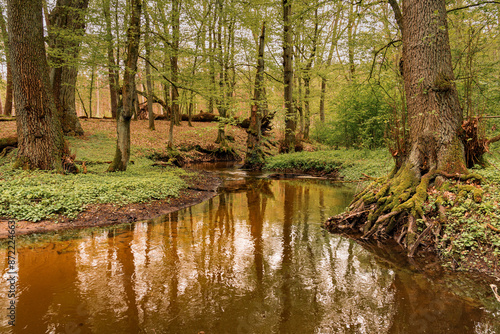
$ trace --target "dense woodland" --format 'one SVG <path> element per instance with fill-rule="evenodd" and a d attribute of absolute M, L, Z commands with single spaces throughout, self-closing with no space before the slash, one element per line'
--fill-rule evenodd
<path fill-rule="evenodd" d="M 249 117 L 247 167 L 260 166 L 265 159 L 261 145 L 267 140 L 262 128 L 270 123 L 282 133 L 280 152 L 300 151 L 301 142 L 314 139 L 335 147 L 373 148 L 387 145 L 395 159 L 395 169 L 386 179 L 378 181 L 359 194 L 351 206 L 349 215 L 338 218 L 341 223 L 348 221 L 351 228 L 360 223 L 365 237 L 390 235 L 397 225 L 411 253 L 418 245 L 416 219 L 426 219 L 422 207 L 429 186 L 441 187 L 451 180 L 481 180 L 467 168 L 486 163 L 482 156 L 499 137 L 496 128 L 500 98 L 500 2 L 455 0 L 321 1 L 284 0 L 280 2 L 219 0 L 196 1 L 164 0 L 9 0 L 2 7 L 3 68 L 4 77 L 3 114 L 11 115 L 14 95 L 19 143 L 16 167 L 75 171 L 63 134 L 80 136 L 83 132 L 77 116 L 116 118 L 118 137 L 114 159 L 107 171 L 126 170 L 130 157 L 130 123 L 135 118 L 149 118 L 151 131 L 157 116 L 170 121 L 169 149 L 173 150 L 173 127 L 181 125 L 182 115 L 187 115 L 188 125 L 201 112 L 217 116 L 219 150 L 231 155 L 231 146 L 224 131 L 227 125 Z"/>

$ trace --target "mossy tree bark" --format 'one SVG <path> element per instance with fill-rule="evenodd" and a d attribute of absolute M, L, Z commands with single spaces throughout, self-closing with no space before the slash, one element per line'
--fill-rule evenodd
<path fill-rule="evenodd" d="M 137 97 L 135 79 L 137 68 L 137 62 L 139 54 L 140 28 L 140 24 L 142 0 L 130 0 L 129 4 L 131 16 L 129 26 L 127 33 L 127 57 L 123 83 L 122 98 L 118 107 L 117 122 L 117 143 L 114 160 L 108 168 L 108 172 L 121 171 L 125 171 L 127 167 L 130 157 L 130 124 L 135 108 L 135 100 Z"/>
<path fill-rule="evenodd" d="M 78 66 L 77 61 L 80 48 L 80 41 L 85 32 L 85 13 L 88 7 L 89 0 L 58 0 L 54 9 L 49 16 L 50 27 L 49 28 L 49 59 L 52 67 L 50 75 L 56 106 L 58 110 L 63 130 L 66 135 L 83 135 L 84 133 L 76 113 L 76 84 L 78 72 Z"/>
<path fill-rule="evenodd" d="M 261 127 L 262 119 L 267 113 L 267 106 L 265 94 L 264 79 L 264 70 L 265 72 L 264 61 L 265 33 L 265 23 L 263 23 L 260 38 L 259 36 L 258 52 L 257 71 L 255 80 L 254 95 L 254 100 L 251 108 L 250 123 L 249 127 L 247 131 L 248 135 L 247 140 L 247 153 L 245 159 L 244 168 L 260 168 L 264 162 L 264 157 L 261 145 L 262 135 Z"/>
<path fill-rule="evenodd" d="M 49 80 L 49 68 L 46 57 L 43 32 L 42 0 L 8 0 L 7 5 L 9 40 L 13 79 L 13 90 L 17 117 L 16 118 L 18 141 L 18 154 L 15 166 L 30 169 L 54 169 L 63 172 L 63 160 L 66 150 L 61 124 L 57 112 Z"/>
<path fill-rule="evenodd" d="M 467 173 L 461 136 L 462 112 L 454 82 L 447 25 L 445 0 L 424 1 L 414 0 L 404 0 L 402 14 L 397 23 L 402 21 L 403 49 L 403 74 L 407 101 L 408 123 L 410 132 L 408 141 L 396 156 L 396 168 L 388 177 L 371 185 L 357 196 L 350 207 L 350 212 L 330 219 L 327 225 L 333 229 L 361 229 L 365 238 L 382 238 L 399 234 L 398 238 L 408 248 L 410 256 L 418 245 L 416 219 L 421 218 L 425 219 L 422 206 L 427 197 L 427 189 L 435 179 L 437 189 L 445 181 L 443 177 L 459 177 Z M 398 4 L 392 1 L 393 6 Z"/>

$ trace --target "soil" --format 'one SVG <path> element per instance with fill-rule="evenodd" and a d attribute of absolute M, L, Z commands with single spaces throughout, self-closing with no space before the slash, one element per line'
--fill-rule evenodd
<path fill-rule="evenodd" d="M 200 203 L 217 195 L 217 190 L 222 182 L 214 173 L 203 171 L 196 171 L 196 177 L 192 177 L 188 179 L 188 188 L 181 191 L 179 198 L 170 198 L 144 203 L 138 203 L 128 204 L 120 207 L 112 204 L 104 204 L 90 205 L 74 219 L 64 217 L 60 217 L 48 220 L 44 220 L 35 223 L 27 221 L 16 221 L 16 236 L 72 229 L 78 229 L 90 227 L 105 226 L 147 220 L 163 215 Z M 0 219 L 0 239 L 4 239 L 8 237 L 8 220 Z"/>

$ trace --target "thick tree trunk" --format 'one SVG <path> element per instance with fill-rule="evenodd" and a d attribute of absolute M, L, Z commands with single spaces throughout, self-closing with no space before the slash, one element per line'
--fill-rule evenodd
<path fill-rule="evenodd" d="M 403 23 L 403 68 L 405 89 L 407 98 L 408 122 L 410 130 L 410 139 L 406 160 L 412 170 L 418 175 L 422 175 L 429 170 L 434 169 L 451 173 L 462 173 L 466 172 L 463 147 L 460 137 L 462 118 L 462 110 L 459 103 L 451 61 L 451 54 L 447 26 L 445 1 L 425 1 L 407 0 L 402 3 L 404 16 Z"/>
<path fill-rule="evenodd" d="M 120 171 L 125 171 L 127 167 L 130 157 L 130 124 L 133 114 L 135 106 L 135 100 L 137 97 L 136 90 L 135 77 L 137 69 L 137 62 L 139 54 L 140 29 L 141 7 L 141 0 L 130 0 L 130 10 L 131 16 L 129 26 L 127 33 L 127 56 L 121 104 L 118 109 L 117 122 L 117 145 L 114 159 L 108 169 L 109 172 Z"/>
<path fill-rule="evenodd" d="M 62 127 L 65 134 L 70 135 L 83 135 L 83 130 L 76 114 L 76 106 L 75 87 L 78 73 L 76 61 L 80 50 L 79 37 L 85 33 L 85 12 L 88 7 L 89 0 L 58 0 L 54 9 L 49 16 L 50 25 L 49 30 L 49 46 L 51 50 L 51 55 L 50 59 L 52 67 L 51 74 L 51 80 L 56 106 L 60 115 Z"/>
<path fill-rule="evenodd" d="M 259 40 L 258 51 L 257 72 L 256 74 L 254 92 L 254 100 L 251 109 L 250 124 L 247 133 L 247 153 L 245 159 L 244 168 L 260 168 L 264 162 L 264 158 L 261 146 L 261 141 L 262 137 L 261 126 L 263 116 L 266 114 L 266 100 L 264 86 L 264 58 L 265 36 L 265 23 L 263 23 L 261 33 Z"/>
<path fill-rule="evenodd" d="M 293 57 L 292 28 L 291 24 L 292 8 L 290 0 L 282 0 L 283 10 L 284 31 L 283 52 L 284 80 L 284 89 L 285 117 L 285 134 L 283 146 L 283 151 L 288 152 L 295 152 L 296 114 L 293 99 Z"/>
<path fill-rule="evenodd" d="M 9 0 L 7 8 L 9 18 L 8 22 L 9 40 L 13 79 L 13 89 L 16 107 L 16 118 L 18 138 L 18 155 L 15 167 L 34 169 L 55 169 L 59 171 L 63 171 L 63 156 L 65 152 L 65 145 L 61 125 L 57 113 L 49 80 L 49 69 L 46 58 L 43 34 L 42 0 Z"/>
<path fill-rule="evenodd" d="M 428 1 L 412 0 L 404 0 L 402 13 L 403 35 L 403 71 L 410 133 L 408 141 L 396 155 L 396 169 L 382 182 L 375 182 L 357 196 L 350 207 L 350 212 L 331 218 L 326 224 L 328 228 L 335 230 L 361 229 L 365 238 L 382 238 L 399 234 L 398 240 L 407 247 L 409 257 L 413 255 L 421 240 L 433 225 L 429 225 L 421 235 L 417 237 L 417 218 L 425 219 L 424 203 L 427 198 L 427 189 L 435 179 L 436 190 L 440 191 L 440 186 L 450 177 L 466 180 L 477 177 L 467 174 L 461 134 L 462 114 L 454 81 L 447 25 L 445 0 Z M 396 2 L 391 1 L 391 5 L 399 9 Z"/>

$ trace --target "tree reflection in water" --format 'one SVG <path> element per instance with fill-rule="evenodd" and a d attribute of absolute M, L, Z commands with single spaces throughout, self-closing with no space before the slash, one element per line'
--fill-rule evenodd
<path fill-rule="evenodd" d="M 80 237 L 52 243 L 41 243 L 19 249 L 19 290 L 17 328 L 24 328 L 31 333 L 186 333 L 292 333 L 489 333 L 500 332 L 498 321 L 500 315 L 481 309 L 479 304 L 457 296 L 444 289 L 440 278 L 428 277 L 400 261 L 397 253 L 368 245 L 360 245 L 322 230 L 320 224 L 325 218 L 341 211 L 349 202 L 353 192 L 316 181 L 279 181 L 242 179 L 237 181 L 218 197 L 196 206 L 146 222 L 123 228 L 80 232 Z M 0 307 L 7 308 L 6 284 L 0 284 Z M 4 321 L 0 332 L 13 332 Z M 470 290 L 482 290 L 477 285 Z"/>

